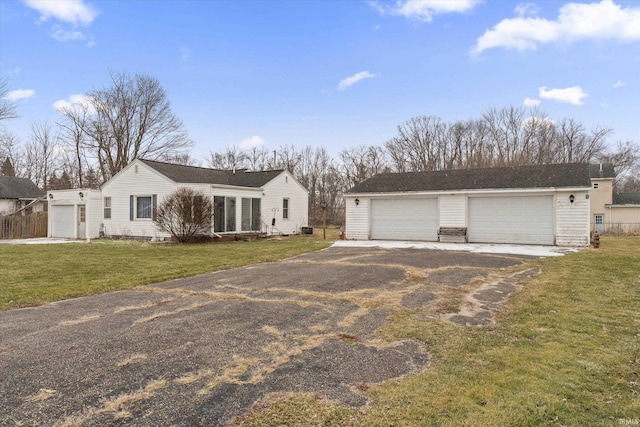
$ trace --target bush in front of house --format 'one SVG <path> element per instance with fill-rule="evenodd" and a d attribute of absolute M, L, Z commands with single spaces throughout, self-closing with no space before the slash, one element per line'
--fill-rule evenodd
<path fill-rule="evenodd" d="M 211 225 L 213 214 L 213 206 L 210 199 L 201 192 L 196 191 L 190 188 L 181 188 L 166 197 L 158 206 L 153 220 L 160 229 L 169 233 L 180 243 L 188 243 L 194 235 L 209 235 L 211 230 Z"/>

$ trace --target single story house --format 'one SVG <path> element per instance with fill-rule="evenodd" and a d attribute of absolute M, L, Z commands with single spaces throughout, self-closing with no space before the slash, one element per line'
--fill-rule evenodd
<path fill-rule="evenodd" d="M 43 197 L 46 193 L 38 188 L 30 179 L 6 176 L 0 176 L 0 216 L 13 214 L 19 211 L 26 213 L 44 211 L 46 204 Z M 26 212 L 28 210 L 31 212 Z"/>
<path fill-rule="evenodd" d="M 387 173 L 379 174 L 351 188 L 346 194 L 346 238 L 359 239 L 445 241 L 463 241 L 483 243 L 532 244 L 570 246 L 587 246 L 590 241 L 590 166 L 586 164 L 561 164 L 451 170 L 430 172 Z"/>
<path fill-rule="evenodd" d="M 592 187 L 590 191 L 591 216 L 591 230 L 601 233 L 608 232 L 621 233 L 640 232 L 640 194 L 636 193 L 613 193 L 613 181 L 615 177 L 615 172 L 612 164 L 600 164 L 598 165 L 591 165 L 591 183 Z"/>
<path fill-rule="evenodd" d="M 93 238 L 101 236 L 112 237 L 126 237 L 159 240 L 170 238 L 169 234 L 158 229 L 153 220 L 155 209 L 164 198 L 180 188 L 188 187 L 201 192 L 209 197 L 214 207 L 214 217 L 210 233 L 215 236 L 222 236 L 226 234 L 261 233 L 269 235 L 287 235 L 300 233 L 302 227 L 308 226 L 308 192 L 287 170 L 278 170 L 254 172 L 242 169 L 236 170 L 220 170 L 160 162 L 142 159 L 136 159 L 105 183 L 100 190 L 75 190 L 75 196 L 65 200 L 67 193 L 51 191 L 50 237 Z M 80 231 L 85 230 L 86 235 L 59 224 L 68 221 L 73 214 Z M 58 214 L 55 205 L 76 205 L 75 211 Z M 81 191 L 84 199 L 86 226 L 81 226 L 82 213 L 80 209 L 83 204 L 78 195 Z M 94 200 L 99 200 L 96 204 L 97 208 L 93 206 Z"/>

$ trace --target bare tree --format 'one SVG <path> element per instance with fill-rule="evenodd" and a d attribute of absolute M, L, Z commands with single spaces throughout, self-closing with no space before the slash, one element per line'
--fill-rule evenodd
<path fill-rule="evenodd" d="M 16 104 L 12 100 L 7 99 L 8 89 L 6 80 L 0 78 L 0 122 L 7 119 L 12 119 L 18 117 Z"/>
<path fill-rule="evenodd" d="M 211 226 L 213 215 L 213 206 L 210 199 L 202 193 L 186 187 L 177 190 L 165 198 L 157 208 L 156 214 L 153 220 L 160 229 L 169 233 L 176 238 L 179 243 L 188 243 L 193 236 L 197 234 L 209 234 L 211 230 Z"/>
<path fill-rule="evenodd" d="M 20 177 L 25 177 L 24 151 L 19 139 L 16 135 L 0 128 L 0 159 L 9 159 L 14 169 L 15 176 Z"/>
<path fill-rule="evenodd" d="M 69 108 L 62 112 L 68 122 L 67 129 L 75 136 L 79 135 L 78 129 L 87 137 L 83 145 L 87 157 L 96 158 L 104 181 L 108 179 L 136 158 L 160 159 L 164 156 L 182 153 L 193 145 L 184 129 L 182 121 L 171 111 L 170 104 L 165 91 L 157 79 L 146 75 L 129 75 L 125 73 L 111 73 L 111 86 L 92 91 L 88 94 L 86 110 L 81 108 Z"/>
<path fill-rule="evenodd" d="M 239 169 L 247 167 L 248 160 L 246 155 L 238 146 L 234 145 L 227 148 L 221 152 L 210 152 L 210 156 L 208 162 L 209 167 L 216 169 Z"/>
<path fill-rule="evenodd" d="M 25 149 L 25 165 L 27 176 L 38 186 L 47 191 L 48 189 L 48 179 L 50 174 L 55 171 L 56 165 L 60 152 L 59 150 L 60 140 L 56 130 L 47 122 L 34 122 L 31 126 L 31 131 L 30 140 Z"/>

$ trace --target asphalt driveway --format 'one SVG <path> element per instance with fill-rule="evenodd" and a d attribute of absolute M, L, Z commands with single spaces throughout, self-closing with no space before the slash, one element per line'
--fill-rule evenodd
<path fill-rule="evenodd" d="M 311 392 L 345 405 L 360 406 L 367 402 L 364 384 L 373 384 L 428 369 L 430 350 L 417 340 L 383 341 L 375 333 L 393 310 L 409 309 L 417 316 L 438 317 L 467 326 L 490 324 L 502 301 L 519 288 L 521 280 L 536 271 L 511 268 L 523 264 L 524 256 L 417 249 L 394 249 L 335 247 L 276 263 L 267 263 L 176 280 L 127 291 L 48 304 L 40 307 L 0 312 L 0 425 L 222 425 L 250 410 L 253 404 L 275 392 Z"/>

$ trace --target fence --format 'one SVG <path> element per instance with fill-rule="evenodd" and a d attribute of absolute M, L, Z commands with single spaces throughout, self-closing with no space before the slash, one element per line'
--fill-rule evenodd
<path fill-rule="evenodd" d="M 598 230 L 600 234 L 615 235 L 640 236 L 640 223 L 615 223 L 601 224 L 597 226 L 597 230 Z"/>
<path fill-rule="evenodd" d="M 47 237 L 48 212 L 36 212 L 23 216 L 18 214 L 5 216 L 0 216 L 0 239 L 16 239 L 40 237 Z"/>

